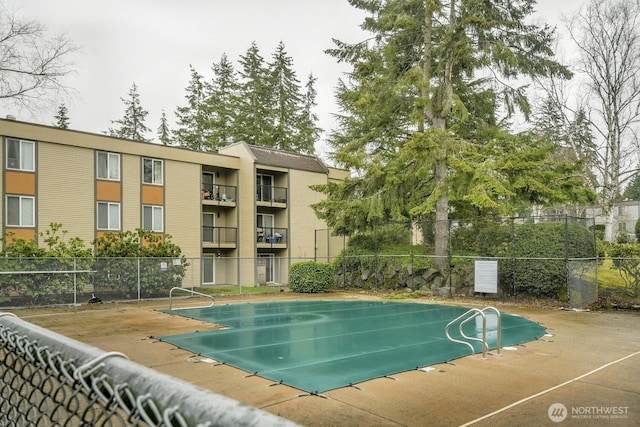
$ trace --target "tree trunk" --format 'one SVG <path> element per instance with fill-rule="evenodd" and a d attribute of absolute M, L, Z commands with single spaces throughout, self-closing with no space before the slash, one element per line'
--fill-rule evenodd
<path fill-rule="evenodd" d="M 616 237 L 613 229 L 614 215 L 614 209 L 616 208 L 607 206 L 603 208 L 603 215 L 605 219 L 604 241 L 610 242 L 614 242 Z"/>
<path fill-rule="evenodd" d="M 436 186 L 436 190 L 439 194 L 436 205 L 435 242 L 435 253 L 436 257 L 435 264 L 443 273 L 449 269 L 449 223 L 448 212 L 449 210 L 446 177 L 447 167 L 447 145 L 444 140 L 438 149 L 435 170 Z M 445 118 L 438 117 L 433 119 L 433 125 L 436 130 L 445 130 L 446 121 Z"/>

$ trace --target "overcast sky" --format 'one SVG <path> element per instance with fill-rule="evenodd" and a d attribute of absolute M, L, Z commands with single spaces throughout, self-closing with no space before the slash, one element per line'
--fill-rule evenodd
<path fill-rule="evenodd" d="M 288 54 L 293 60 L 298 79 L 303 86 L 311 72 L 318 79 L 316 83 L 319 125 L 327 131 L 333 127 L 332 113 L 336 112 L 334 92 L 338 80 L 349 68 L 323 52 L 333 46 L 332 37 L 347 42 L 357 42 L 365 38 L 359 27 L 364 15 L 344 0 L 25 0 L 0 0 L 24 19 L 35 20 L 46 26 L 49 34 L 65 33 L 82 49 L 75 57 L 78 72 L 66 82 L 78 93 L 66 102 L 71 129 L 102 133 L 125 114 L 122 98 L 126 98 L 133 82 L 137 84 L 142 106 L 149 114 L 145 123 L 155 134 L 163 108 L 172 127 L 176 107 L 186 105 L 185 90 L 190 78 L 190 64 L 207 79 L 212 78 L 211 67 L 225 52 L 237 70 L 241 68 L 237 61 L 255 40 L 265 61 L 270 60 L 279 42 L 284 42 Z M 539 0 L 538 5 L 538 20 L 558 25 L 560 15 L 574 12 L 585 0 Z M 53 125 L 57 105 L 35 116 L 23 111 L 2 111 L 0 115 L 12 114 L 21 120 Z"/>

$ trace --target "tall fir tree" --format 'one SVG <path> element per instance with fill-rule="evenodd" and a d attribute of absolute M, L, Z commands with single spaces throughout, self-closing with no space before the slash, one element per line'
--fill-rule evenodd
<path fill-rule="evenodd" d="M 236 134 L 236 121 L 238 106 L 240 101 L 239 94 L 239 85 L 234 67 L 225 54 L 223 54 L 219 62 L 213 64 L 212 69 L 213 73 L 213 77 L 206 101 L 211 117 L 211 140 L 218 146 L 223 146 L 235 142 Z"/>
<path fill-rule="evenodd" d="M 57 113 L 54 117 L 56 120 L 55 126 L 56 126 L 63 129 L 68 129 L 70 122 L 68 115 L 68 111 L 66 106 L 63 102 L 59 107 Z"/>
<path fill-rule="evenodd" d="M 169 127 L 168 122 L 164 108 L 161 113 L 160 124 L 157 131 L 158 140 L 164 145 L 172 145 L 171 131 Z"/>
<path fill-rule="evenodd" d="M 211 127 L 211 121 L 210 116 L 206 102 L 208 94 L 208 86 L 204 80 L 203 76 L 196 71 L 193 66 L 190 66 L 191 77 L 186 90 L 187 105 L 183 107 L 177 107 L 175 114 L 177 119 L 177 128 L 174 133 L 175 140 L 181 147 L 199 151 L 211 151 L 215 149 L 215 145 L 210 143 Z"/>
<path fill-rule="evenodd" d="M 579 172 L 586 187 L 595 188 L 594 182 L 596 178 L 591 171 L 591 165 L 594 161 L 596 156 L 594 139 L 584 108 L 578 108 L 571 117 L 566 114 L 564 108 L 557 99 L 551 96 L 546 96 L 533 116 L 533 132 L 542 139 L 558 146 L 556 160 L 578 162 L 585 167 Z"/>
<path fill-rule="evenodd" d="M 134 81 L 129 92 L 127 99 L 121 98 L 125 106 L 124 118 L 117 120 L 111 122 L 118 127 L 108 129 L 110 135 L 142 142 L 149 142 L 149 140 L 145 135 L 151 131 L 144 123 L 149 112 L 141 106 L 140 97 L 137 86 Z"/>
<path fill-rule="evenodd" d="M 270 140 L 275 148 L 290 151 L 295 151 L 299 148 L 297 142 L 299 133 L 298 124 L 298 117 L 303 105 L 303 100 L 301 95 L 300 83 L 293 68 L 293 60 L 286 52 L 284 43 L 281 41 L 278 45 L 275 52 L 272 56 L 272 62 L 268 64 L 269 75 L 268 83 L 271 88 L 272 100 L 271 109 L 273 122 L 271 127 L 272 133 Z"/>
<path fill-rule="evenodd" d="M 256 43 L 254 41 L 245 54 L 240 57 L 239 62 L 242 69 L 238 72 L 242 81 L 240 85 L 240 101 L 238 108 L 236 126 L 236 136 L 238 140 L 251 144 L 270 147 L 275 146 L 272 137 L 273 109 L 273 96 L 269 82 L 269 71 Z"/>
<path fill-rule="evenodd" d="M 318 117 L 315 112 L 317 92 L 314 85 L 317 80 L 311 73 L 305 86 L 306 90 L 303 99 L 302 107 L 297 117 L 297 126 L 298 132 L 293 150 L 312 155 L 315 151 L 315 143 L 319 140 L 322 130 L 318 125 Z"/>
<path fill-rule="evenodd" d="M 623 200 L 640 200 L 640 165 L 637 165 L 636 172 L 630 180 L 628 184 L 623 193 Z"/>
<path fill-rule="evenodd" d="M 336 48 L 327 51 L 340 61 L 351 64 L 354 70 L 339 85 L 337 95 L 343 114 L 338 117 L 339 127 L 330 137 L 338 163 L 358 172 L 353 179 L 319 188 L 328 198 L 315 206 L 317 213 L 336 229 L 347 232 L 392 220 L 429 219 L 434 221 L 436 263 L 443 270 L 448 267 L 449 214 L 453 211 L 462 215 L 472 212 L 487 214 L 506 214 L 515 211 L 516 201 L 545 202 L 585 196 L 573 177 L 572 165 L 545 164 L 546 159 L 553 153 L 553 146 L 542 144 L 530 134 L 513 134 L 501 126 L 518 110 L 528 117 L 530 110 L 525 87 L 516 85 L 519 78 L 554 75 L 570 77 L 569 70 L 552 59 L 553 30 L 529 24 L 528 18 L 534 11 L 531 0 L 480 2 L 469 0 L 451 0 L 447 3 L 428 0 L 350 0 L 351 4 L 368 14 L 361 27 L 373 35 L 367 41 L 352 45 L 335 40 Z"/>
<path fill-rule="evenodd" d="M 219 62 L 212 65 L 213 78 L 209 82 L 191 66 L 191 79 L 186 90 L 187 105 L 176 109 L 177 127 L 173 138 L 183 147 L 203 151 L 212 151 L 221 146 L 238 141 L 256 145 L 306 153 L 314 153 L 314 145 L 322 130 L 317 125 L 317 116 L 314 111 L 316 104 L 315 78 L 311 75 L 303 93 L 293 67 L 293 60 L 286 52 L 284 43 L 279 43 L 270 63 L 266 64 L 255 41 L 240 59 L 241 70 L 237 71 L 224 53 Z"/>

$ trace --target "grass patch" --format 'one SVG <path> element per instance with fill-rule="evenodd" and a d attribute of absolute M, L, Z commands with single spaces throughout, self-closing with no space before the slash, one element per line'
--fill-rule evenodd
<path fill-rule="evenodd" d="M 613 268 L 613 263 L 611 259 L 605 259 L 602 264 L 598 268 L 598 285 L 600 289 L 609 289 L 619 291 L 624 291 L 626 287 L 624 281 L 620 275 L 619 271 Z"/>

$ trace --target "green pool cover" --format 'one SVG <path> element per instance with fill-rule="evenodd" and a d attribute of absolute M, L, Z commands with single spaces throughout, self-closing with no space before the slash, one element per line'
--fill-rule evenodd
<path fill-rule="evenodd" d="M 431 304 L 354 301 L 298 301 L 223 305 L 195 309 L 167 310 L 163 312 L 219 324 L 228 325 L 227 329 L 168 336 L 156 336 L 155 338 L 189 351 L 259 376 L 315 394 L 369 380 L 452 360 L 472 354 L 467 345 L 449 341 L 444 333 L 446 324 L 466 312 L 469 308 Z M 543 327 L 519 316 L 502 314 L 502 346 L 512 346 L 535 340 L 546 333 Z M 496 327 L 497 317 L 487 311 L 487 333 L 489 349 L 495 349 L 497 336 Z M 481 337 L 481 317 L 464 324 L 465 335 Z M 460 336 L 457 325 L 449 330 L 454 339 Z M 477 353 L 481 353 L 481 344 L 475 341 L 474 346 Z"/>

